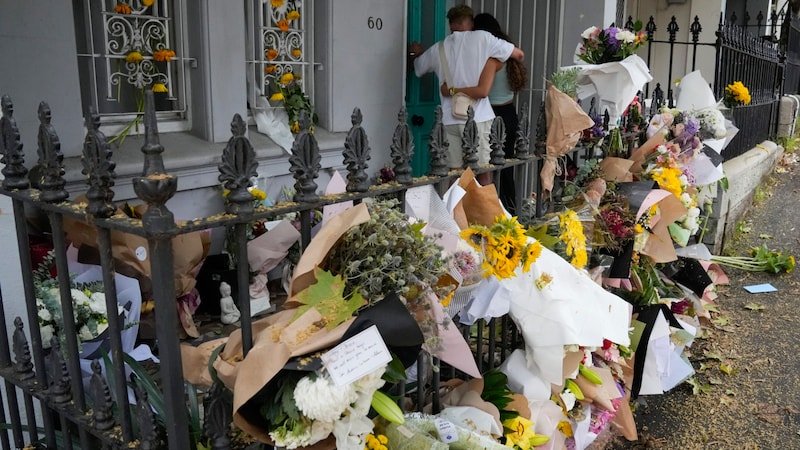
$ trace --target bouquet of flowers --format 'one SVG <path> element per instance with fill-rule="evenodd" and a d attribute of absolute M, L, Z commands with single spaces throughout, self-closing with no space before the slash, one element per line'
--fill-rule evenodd
<path fill-rule="evenodd" d="M 494 276 L 501 280 L 507 278 L 514 277 L 517 267 L 521 266 L 523 272 L 527 272 L 539 256 L 542 249 L 541 244 L 537 241 L 528 239 L 524 228 L 515 217 L 498 216 L 490 227 L 475 224 L 461 232 L 461 237 L 483 256 L 482 268 L 486 277 Z"/>
<path fill-rule="evenodd" d="M 726 86 L 723 98 L 723 104 L 728 108 L 733 108 L 740 105 L 748 105 L 751 101 L 751 97 L 748 88 L 740 81 L 734 81 L 734 82 Z"/>
<path fill-rule="evenodd" d="M 277 92 L 271 95 L 269 101 L 280 101 L 287 112 L 290 129 L 294 134 L 299 133 L 299 119 L 301 111 L 306 111 L 310 120 L 312 125 L 318 123 L 318 118 L 309 99 L 303 91 L 300 78 L 295 76 L 292 72 L 287 72 L 278 80 L 277 87 Z"/>
<path fill-rule="evenodd" d="M 722 113 L 716 108 L 709 107 L 694 111 L 691 114 L 695 119 L 699 121 L 699 128 L 697 136 L 702 140 L 709 139 L 722 139 L 726 137 L 727 133 L 725 125 L 725 119 Z"/>
<path fill-rule="evenodd" d="M 581 34 L 582 42 L 577 53 L 577 57 L 589 64 L 600 64 L 610 62 L 620 61 L 634 54 L 638 48 L 647 41 L 647 36 L 642 30 L 642 22 L 637 20 L 633 31 L 613 26 L 603 29 L 593 26 L 588 28 Z"/>

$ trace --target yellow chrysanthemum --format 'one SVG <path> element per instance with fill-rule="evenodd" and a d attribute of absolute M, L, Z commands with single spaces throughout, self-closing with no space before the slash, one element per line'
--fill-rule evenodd
<path fill-rule="evenodd" d="M 130 63 L 138 63 L 142 61 L 143 57 L 141 53 L 137 51 L 130 51 L 126 56 L 126 61 Z"/>
<path fill-rule="evenodd" d="M 281 78 L 280 83 L 285 86 L 292 82 L 294 79 L 294 74 L 290 72 L 286 72 Z"/>
<path fill-rule="evenodd" d="M 286 17 L 288 21 L 289 20 L 296 20 L 300 18 L 300 14 L 297 10 L 293 10 L 288 12 Z"/>
<path fill-rule="evenodd" d="M 283 93 L 279 92 L 272 94 L 271 98 L 270 96 L 270 101 L 284 101 L 285 99 Z"/>
<path fill-rule="evenodd" d="M 302 50 L 298 49 L 300 48 L 296 48 L 291 51 L 293 57 L 298 58 L 302 56 Z"/>
<path fill-rule="evenodd" d="M 130 6 L 128 4 L 122 3 L 117 3 L 114 8 L 114 11 L 119 14 L 131 14 L 132 11 Z"/>
<path fill-rule="evenodd" d="M 287 20 L 283 19 L 282 19 L 277 22 L 278 29 L 279 28 L 281 31 L 286 32 L 287 32 L 289 28 L 289 23 Z"/>
<path fill-rule="evenodd" d="M 559 216 L 562 233 L 559 239 L 566 244 L 566 255 L 571 257 L 570 263 L 577 268 L 583 268 L 588 261 L 588 256 L 586 250 L 586 239 L 583 231 L 583 227 L 577 215 L 574 211 L 570 210 Z"/>
<path fill-rule="evenodd" d="M 278 51 L 275 49 L 269 49 L 266 53 L 266 58 L 271 61 L 277 58 L 278 54 Z"/>
<path fill-rule="evenodd" d="M 249 192 L 255 200 L 264 201 L 267 197 L 267 196 L 265 192 L 259 189 L 252 187 L 247 189 Z"/>
<path fill-rule="evenodd" d="M 152 91 L 155 93 L 167 93 L 168 89 L 165 84 L 161 83 L 154 83 L 152 87 Z"/>
<path fill-rule="evenodd" d="M 641 233 L 644 232 L 644 228 L 641 224 L 637 223 L 636 223 L 634 227 L 634 231 L 637 233 Z"/>
<path fill-rule="evenodd" d="M 682 175 L 682 171 L 678 168 L 662 168 L 652 173 L 654 181 L 656 181 L 661 189 L 669 191 L 679 199 L 683 191 L 679 177 Z"/>
<path fill-rule="evenodd" d="M 279 8 L 283 6 L 284 2 L 284 0 L 271 0 L 271 6 L 274 8 Z"/>
<path fill-rule="evenodd" d="M 146 7 L 149 7 L 153 5 L 155 1 L 156 0 L 142 0 L 142 4 Z"/>

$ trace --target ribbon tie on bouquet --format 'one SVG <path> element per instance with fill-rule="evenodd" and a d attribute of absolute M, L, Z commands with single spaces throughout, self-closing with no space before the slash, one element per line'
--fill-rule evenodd
<path fill-rule="evenodd" d="M 546 143 L 546 152 L 543 167 L 540 174 L 543 191 L 552 191 L 554 178 L 558 173 L 558 159 L 566 154 L 577 144 L 584 129 L 593 126 L 594 122 L 580 107 L 575 100 L 562 92 L 550 83 L 548 83 L 545 106 L 547 132 Z"/>

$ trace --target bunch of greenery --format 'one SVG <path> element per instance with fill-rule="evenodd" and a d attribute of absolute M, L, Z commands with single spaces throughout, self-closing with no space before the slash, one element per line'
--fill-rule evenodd
<path fill-rule="evenodd" d="M 370 220 L 350 229 L 331 250 L 326 261 L 326 269 L 335 274 L 341 275 L 345 282 L 345 297 L 358 291 L 370 305 L 379 301 L 391 292 L 396 292 L 405 302 L 414 301 L 431 288 L 440 299 L 449 292 L 449 287 L 437 286 L 439 279 L 448 272 L 448 262 L 434 236 L 422 234 L 425 222 L 411 223 L 408 217 L 397 208 L 398 200 L 369 201 Z"/>
<path fill-rule="evenodd" d="M 555 88 L 571 97 L 576 98 L 577 96 L 578 85 L 577 78 L 581 71 L 581 68 L 577 67 L 566 69 L 559 69 L 551 75 L 550 81 Z"/>

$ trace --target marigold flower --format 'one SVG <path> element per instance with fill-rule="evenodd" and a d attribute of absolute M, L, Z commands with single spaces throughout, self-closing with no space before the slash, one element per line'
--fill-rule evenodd
<path fill-rule="evenodd" d="M 286 32 L 287 32 L 289 28 L 289 23 L 286 19 L 282 19 L 277 22 L 278 29 L 279 28 L 281 31 Z"/>
<path fill-rule="evenodd" d="M 152 87 L 152 91 L 155 93 L 167 93 L 168 89 L 165 84 L 161 83 L 154 83 Z"/>
<path fill-rule="evenodd" d="M 284 0 L 271 0 L 271 6 L 274 8 L 278 8 L 284 5 Z"/>
<path fill-rule="evenodd" d="M 297 58 L 301 57 L 302 53 L 302 51 L 298 48 L 294 48 L 296 49 L 292 49 L 291 54 L 296 58 Z"/>
<path fill-rule="evenodd" d="M 300 14 L 297 10 L 293 10 L 288 12 L 286 17 L 288 21 L 289 20 L 296 20 L 300 18 Z"/>
<path fill-rule="evenodd" d="M 143 58 L 142 54 L 138 51 L 130 51 L 126 56 L 126 61 L 130 63 L 137 63 L 142 62 Z"/>
<path fill-rule="evenodd" d="M 284 101 L 285 99 L 283 93 L 279 92 L 272 94 L 271 98 L 270 96 L 270 101 Z"/>
<path fill-rule="evenodd" d="M 294 74 L 290 72 L 286 72 L 281 78 L 280 83 L 285 86 L 292 82 L 294 79 Z"/>
<path fill-rule="evenodd" d="M 177 54 L 173 50 L 167 49 L 161 49 L 153 53 L 153 58 L 157 61 L 164 62 L 168 62 L 175 58 Z"/>
<path fill-rule="evenodd" d="M 267 74 L 269 74 L 273 72 L 277 69 L 277 66 L 273 65 L 271 65 L 266 67 L 265 66 L 264 72 Z"/>
<path fill-rule="evenodd" d="M 130 6 L 128 4 L 122 3 L 117 3 L 114 8 L 114 11 L 119 14 L 131 14 L 132 11 Z"/>
<path fill-rule="evenodd" d="M 142 0 L 142 4 L 146 7 L 149 7 L 153 5 L 155 1 L 156 0 Z"/>
<path fill-rule="evenodd" d="M 278 54 L 278 51 L 275 49 L 269 49 L 266 54 L 266 58 L 271 61 L 277 58 Z"/>

